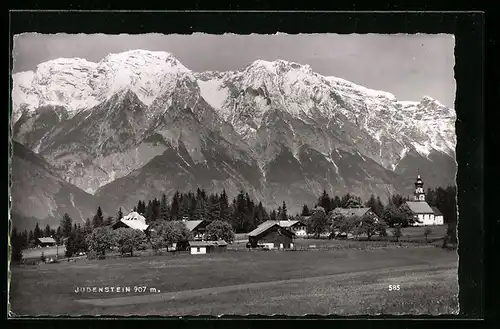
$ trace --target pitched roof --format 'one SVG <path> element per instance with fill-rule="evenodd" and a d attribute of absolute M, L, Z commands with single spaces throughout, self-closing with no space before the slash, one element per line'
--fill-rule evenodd
<path fill-rule="evenodd" d="M 443 215 L 440 210 L 436 207 L 432 207 L 430 208 L 434 211 L 434 215 L 439 216 L 443 216 Z"/>
<path fill-rule="evenodd" d="M 270 228 L 276 225 L 280 226 L 279 225 L 276 221 L 270 221 L 270 220 L 261 224 L 255 229 L 249 233 L 248 232 L 248 236 L 256 236 L 266 231 Z"/>
<path fill-rule="evenodd" d="M 228 245 L 226 241 L 222 240 L 218 240 L 220 241 L 191 241 L 190 240 L 189 245 L 193 247 L 214 246 L 226 246 Z"/>
<path fill-rule="evenodd" d="M 335 208 L 335 211 L 345 216 L 353 216 L 362 217 L 367 212 L 371 209 L 367 207 L 362 207 L 364 208 Z"/>
<path fill-rule="evenodd" d="M 274 221 L 268 220 L 261 224 L 255 229 L 249 233 L 248 232 L 248 236 L 257 236 L 261 234 L 275 226 L 285 228 L 278 223 L 281 221 Z M 286 232 L 292 234 L 290 235 L 294 235 L 294 233 L 288 230 L 285 230 Z"/>
<path fill-rule="evenodd" d="M 297 224 L 305 225 L 305 224 L 298 220 L 285 220 L 283 221 L 279 221 L 279 225 L 286 228 L 290 227 Z"/>
<path fill-rule="evenodd" d="M 191 231 L 192 231 L 200 225 L 205 220 L 179 220 L 175 222 L 180 222 L 184 223 L 188 230 Z"/>
<path fill-rule="evenodd" d="M 121 222 L 125 224 L 129 227 L 135 229 L 145 230 L 150 226 L 146 224 L 146 219 L 138 213 L 136 212 L 132 212 L 120 219 L 120 223 Z"/>
<path fill-rule="evenodd" d="M 56 243 L 56 242 L 53 238 L 49 237 L 45 237 L 41 238 L 38 238 L 38 240 L 42 243 Z"/>
<path fill-rule="evenodd" d="M 424 201 L 417 201 L 411 202 L 413 201 L 407 201 L 406 203 L 412 212 L 416 214 L 434 214 L 434 212 L 430 206 Z"/>

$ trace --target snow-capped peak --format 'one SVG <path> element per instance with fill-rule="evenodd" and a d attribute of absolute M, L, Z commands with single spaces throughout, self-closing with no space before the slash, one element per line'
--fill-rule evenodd
<path fill-rule="evenodd" d="M 161 92 L 169 88 L 178 75 L 191 74 L 190 70 L 183 65 L 171 54 L 167 52 L 137 49 L 108 55 L 97 64 L 80 58 L 59 58 L 39 64 L 34 71 L 24 72 L 13 74 L 13 89 L 12 93 L 14 118 L 20 117 L 18 111 L 22 107 L 32 110 L 44 105 L 55 105 L 65 107 L 71 116 L 79 110 L 89 108 L 107 99 L 117 92 L 129 89 L 135 93 L 144 104 L 150 105 Z"/>
<path fill-rule="evenodd" d="M 245 71 L 249 72 L 261 68 L 266 70 L 270 73 L 277 74 L 283 73 L 292 70 L 301 70 L 305 72 L 312 73 L 311 67 L 307 64 L 305 65 L 280 59 L 274 61 L 256 60 L 246 67 Z"/>

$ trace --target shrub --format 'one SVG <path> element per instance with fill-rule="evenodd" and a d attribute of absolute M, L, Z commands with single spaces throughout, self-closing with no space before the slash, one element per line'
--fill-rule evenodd
<path fill-rule="evenodd" d="M 206 235 L 208 240 L 224 240 L 229 243 L 234 242 L 234 233 L 232 227 L 229 223 L 223 221 L 217 220 L 209 224 L 206 229 Z"/>
<path fill-rule="evenodd" d="M 86 240 L 88 248 L 90 252 L 94 252 L 97 254 L 97 258 L 101 259 L 105 258 L 106 251 L 110 250 L 111 247 L 115 245 L 115 235 L 112 230 L 108 227 L 98 227 L 93 230 L 92 233 L 87 236 Z"/>
<path fill-rule="evenodd" d="M 138 248 L 141 244 L 145 242 L 146 237 L 143 231 L 134 229 L 126 228 L 120 228 L 112 232 L 114 235 L 114 240 L 120 251 L 123 256 L 126 253 L 130 253 L 131 256 L 133 256 L 133 250 Z"/>

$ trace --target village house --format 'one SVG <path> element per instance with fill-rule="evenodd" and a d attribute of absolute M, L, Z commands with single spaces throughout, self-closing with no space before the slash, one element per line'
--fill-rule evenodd
<path fill-rule="evenodd" d="M 293 248 L 293 238 L 295 234 L 289 230 L 280 226 L 277 222 L 273 221 L 267 221 L 258 226 L 258 227 L 248 234 L 249 240 L 249 246 L 252 248 L 262 247 L 270 249 L 288 249 Z"/>
<path fill-rule="evenodd" d="M 128 228 L 137 229 L 142 231 L 146 233 L 148 232 L 149 226 L 146 222 L 146 221 L 145 217 L 136 212 L 132 212 L 125 216 L 111 226 L 113 230 L 120 228 Z"/>
<path fill-rule="evenodd" d="M 285 228 L 289 230 L 295 234 L 295 236 L 300 237 L 306 237 L 307 235 L 307 226 L 302 221 L 298 220 L 288 220 L 284 221 L 279 221 L 278 223 L 280 226 Z"/>
<path fill-rule="evenodd" d="M 227 247 L 227 242 L 223 240 L 218 240 L 220 241 L 190 241 L 189 244 L 190 254 L 204 254 L 218 252 L 222 252 L 226 251 Z"/>
<path fill-rule="evenodd" d="M 407 201 L 406 204 L 409 208 L 415 215 L 416 219 L 418 219 L 418 222 L 415 222 L 414 226 L 442 225 L 444 224 L 444 219 L 442 213 L 435 207 L 431 207 L 425 200 L 425 194 L 423 186 L 424 184 L 420 174 L 418 174 L 417 179 L 415 183 L 414 201 Z"/>
<path fill-rule="evenodd" d="M 41 247 L 49 247 L 54 246 L 56 245 L 56 241 L 51 237 L 44 237 L 42 238 L 38 238 L 37 245 Z"/>
<path fill-rule="evenodd" d="M 205 220 L 182 220 L 181 222 L 185 224 L 186 228 L 191 232 L 193 240 L 197 241 L 201 241 L 205 239 L 205 235 L 206 229 L 209 223 Z"/>
<path fill-rule="evenodd" d="M 377 223 L 379 220 L 378 216 L 370 209 L 372 208 L 364 207 L 360 207 L 358 208 L 335 208 L 334 210 L 335 212 L 348 218 L 353 217 L 357 217 L 361 218 L 366 215 L 368 215 L 374 218 Z"/>

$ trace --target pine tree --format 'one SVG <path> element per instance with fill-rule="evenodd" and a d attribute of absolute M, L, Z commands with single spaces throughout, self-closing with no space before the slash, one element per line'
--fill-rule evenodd
<path fill-rule="evenodd" d="M 335 196 L 333 200 L 333 209 L 341 207 L 341 201 L 339 197 L 337 196 Z"/>
<path fill-rule="evenodd" d="M 160 208 L 159 219 L 164 221 L 166 220 L 170 220 L 170 211 L 168 202 L 167 198 L 165 194 L 162 194 L 162 197 L 160 203 Z"/>
<path fill-rule="evenodd" d="M 371 211 L 376 214 L 377 212 L 377 203 L 374 195 L 372 194 L 371 193 L 370 197 L 365 204 L 366 207 L 370 208 Z"/>
<path fill-rule="evenodd" d="M 178 220 L 179 215 L 180 201 L 180 196 L 178 190 L 174 195 L 172 199 L 171 208 L 170 210 L 171 214 L 171 219 L 174 220 Z"/>
<path fill-rule="evenodd" d="M 104 226 L 109 226 L 113 225 L 114 221 L 114 218 L 112 216 L 108 216 L 104 222 Z"/>
<path fill-rule="evenodd" d="M 46 237 L 51 237 L 51 229 L 49 225 L 50 224 L 47 224 L 44 231 L 43 236 Z"/>
<path fill-rule="evenodd" d="M 345 208 L 347 208 L 347 205 L 348 201 L 353 197 L 349 194 L 351 193 L 348 193 L 343 196 L 342 197 L 340 201 L 340 207 Z"/>
<path fill-rule="evenodd" d="M 220 219 L 224 221 L 228 221 L 229 222 L 232 216 L 232 210 L 229 205 L 228 197 L 225 191 L 226 190 L 223 190 L 219 198 L 220 214 Z"/>
<path fill-rule="evenodd" d="M 273 210 L 270 215 L 270 220 L 275 221 L 276 221 L 278 216 L 277 215 L 276 211 L 274 210 Z"/>
<path fill-rule="evenodd" d="M 146 205 L 145 214 L 144 216 L 147 224 L 149 224 L 153 222 L 153 215 L 154 217 L 153 210 L 153 206 L 151 201 L 149 201 L 147 207 Z"/>
<path fill-rule="evenodd" d="M 93 227 L 89 218 L 87 218 L 84 225 L 84 233 L 87 235 L 91 233 L 92 233 Z"/>
<path fill-rule="evenodd" d="M 160 211 L 161 205 L 160 201 L 155 198 L 154 199 L 152 202 L 152 216 L 151 221 L 154 222 L 160 218 Z"/>
<path fill-rule="evenodd" d="M 310 212 L 308 206 L 305 204 L 304 204 L 302 209 L 301 216 L 309 216 Z"/>
<path fill-rule="evenodd" d="M 36 242 L 39 240 L 37 239 L 42 237 L 42 232 L 39 226 L 38 222 L 37 222 L 33 233 L 34 235 L 35 242 Z"/>
<path fill-rule="evenodd" d="M 30 230 L 28 236 L 28 244 L 29 246 L 33 246 L 35 244 L 35 240 L 33 230 Z"/>
<path fill-rule="evenodd" d="M 206 201 L 201 197 L 200 198 L 196 200 L 196 208 L 192 218 L 195 220 L 206 220 L 208 216 L 207 215 L 207 210 Z M 201 196 L 201 191 L 200 190 L 200 194 Z"/>
<path fill-rule="evenodd" d="M 61 244 L 63 236 L 63 232 L 61 226 L 59 226 L 56 231 L 56 235 L 55 233 L 56 238 L 56 242 L 58 245 Z"/>
<path fill-rule="evenodd" d="M 21 245 L 22 249 L 24 249 L 28 247 L 29 243 L 28 235 L 28 231 L 25 229 L 22 233 L 22 241 Z"/>
<path fill-rule="evenodd" d="M 219 201 L 219 197 L 216 195 L 211 195 L 208 197 L 207 212 L 207 219 L 210 221 L 221 220 L 221 209 Z"/>
<path fill-rule="evenodd" d="M 287 209 L 285 201 L 283 201 L 282 206 L 282 210 L 280 218 L 280 220 L 288 220 L 288 216 Z"/>
<path fill-rule="evenodd" d="M 120 221 L 124 216 L 123 211 L 122 213 L 122 208 L 120 207 L 117 213 L 116 222 Z M 136 210 L 137 209 L 133 210 L 136 211 Z"/>
<path fill-rule="evenodd" d="M 93 222 L 92 223 L 94 228 L 102 227 L 104 224 L 104 219 L 101 207 L 99 206 L 96 213 L 93 218 Z"/>
<path fill-rule="evenodd" d="M 332 208 L 331 199 L 325 189 L 322 194 L 319 198 L 317 204 L 317 206 L 319 206 L 325 209 L 326 214 L 327 213 L 332 210 Z"/>
<path fill-rule="evenodd" d="M 376 201 L 375 213 L 380 219 L 384 211 L 384 206 L 379 196 L 377 196 Z"/>

